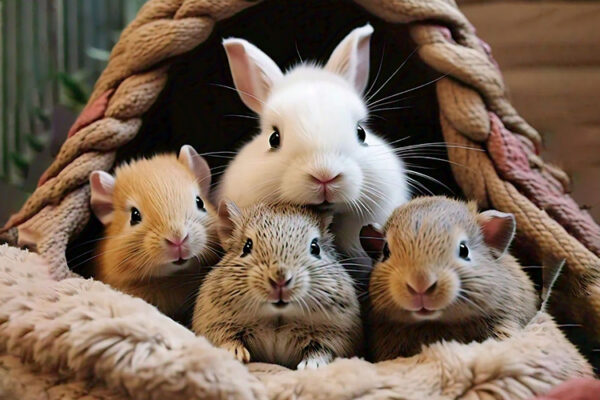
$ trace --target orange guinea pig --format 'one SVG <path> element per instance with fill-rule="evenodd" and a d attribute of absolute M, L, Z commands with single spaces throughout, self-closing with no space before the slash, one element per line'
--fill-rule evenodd
<path fill-rule="evenodd" d="M 211 177 L 208 164 L 190 145 L 181 147 L 178 157 L 172 154 L 157 155 L 149 159 L 142 159 L 118 166 L 114 176 L 102 171 L 95 171 L 90 175 L 91 193 L 91 206 L 94 213 L 105 226 L 105 234 L 100 243 L 94 273 L 94 277 L 126 293 L 137 296 L 158 307 L 164 314 L 180 319 L 193 305 L 193 301 L 201 280 L 209 268 L 202 268 L 218 263 L 218 248 L 215 223 L 216 210 L 208 201 Z"/>

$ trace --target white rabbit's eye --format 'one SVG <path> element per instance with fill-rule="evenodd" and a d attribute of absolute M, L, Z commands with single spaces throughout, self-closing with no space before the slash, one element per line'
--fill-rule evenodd
<path fill-rule="evenodd" d="M 278 149 L 280 146 L 280 135 L 279 131 L 275 126 L 272 134 L 270 135 L 269 140 L 269 144 L 272 150 L 273 149 Z"/>
<path fill-rule="evenodd" d="M 366 137 L 366 133 L 363 127 L 359 124 L 357 124 L 357 135 L 358 139 L 361 144 L 365 144 Z"/>

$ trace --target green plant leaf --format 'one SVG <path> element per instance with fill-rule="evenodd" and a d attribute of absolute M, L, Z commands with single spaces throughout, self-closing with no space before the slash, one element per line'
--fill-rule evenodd
<path fill-rule="evenodd" d="M 110 51 L 94 47 L 87 47 L 86 52 L 87 56 L 95 60 L 106 62 L 109 60 L 110 55 Z"/>
<path fill-rule="evenodd" d="M 66 98 L 75 104 L 81 105 L 85 105 L 89 96 L 86 89 L 85 84 L 71 75 L 60 71 L 57 75 L 59 84 L 60 84 L 64 94 Z"/>
<path fill-rule="evenodd" d="M 38 134 L 40 133 L 36 134 L 37 135 L 31 134 L 25 135 L 25 139 L 27 143 L 30 147 L 31 148 L 37 152 L 40 152 L 47 146 L 48 142 L 48 135 L 46 134 Z"/>
<path fill-rule="evenodd" d="M 28 170 L 31 163 L 31 160 L 23 154 L 14 152 L 10 152 L 10 158 L 13 164 L 24 174 L 26 174 Z"/>
<path fill-rule="evenodd" d="M 35 117 L 40 120 L 46 129 L 49 129 L 51 125 L 51 119 L 49 113 L 45 110 L 39 107 L 35 107 L 32 112 Z"/>

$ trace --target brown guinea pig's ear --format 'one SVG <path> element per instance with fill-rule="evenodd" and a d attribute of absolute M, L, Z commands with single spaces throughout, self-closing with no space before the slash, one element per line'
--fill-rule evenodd
<path fill-rule="evenodd" d="M 328 230 L 331 225 L 333 221 L 333 213 L 331 212 L 324 212 L 319 214 L 319 225 L 321 232 L 324 232 L 329 231 Z"/>
<path fill-rule="evenodd" d="M 210 169 L 205 159 L 197 153 L 193 147 L 189 145 L 185 145 L 181 147 L 179 154 L 178 160 L 188 168 L 189 168 L 196 177 L 197 181 L 199 184 L 203 195 L 208 196 L 210 191 L 211 177 Z"/>
<path fill-rule="evenodd" d="M 219 204 L 218 211 L 218 222 L 217 231 L 220 242 L 222 246 L 225 250 L 229 250 L 226 246 L 228 240 L 231 236 L 235 226 L 233 219 L 239 217 L 241 213 L 239 209 L 236 204 L 231 201 L 227 200 L 222 200 Z"/>
<path fill-rule="evenodd" d="M 489 210 L 481 213 L 477 216 L 477 220 L 484 238 L 485 243 L 499 252 L 498 257 L 502 255 L 506 252 L 512 241 L 516 230 L 516 222 L 513 214 L 505 213 L 495 210 Z"/>
<path fill-rule="evenodd" d="M 90 176 L 91 197 L 90 204 L 93 212 L 100 221 L 105 225 L 109 224 L 112 221 L 114 209 L 113 202 L 113 197 L 115 178 L 111 175 L 103 171 L 93 171 Z"/>
<path fill-rule="evenodd" d="M 360 234 L 360 242 L 364 250 L 371 259 L 375 260 L 379 258 L 383 250 L 385 243 L 385 236 L 382 232 L 381 229 L 373 225 L 366 225 L 361 229 Z"/>

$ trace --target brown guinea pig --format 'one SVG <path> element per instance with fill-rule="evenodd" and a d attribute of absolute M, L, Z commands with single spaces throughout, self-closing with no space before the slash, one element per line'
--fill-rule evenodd
<path fill-rule="evenodd" d="M 277 363 L 290 368 L 311 369 L 327 364 L 337 357 L 355 356 L 363 339 L 358 300 L 351 277 L 337 260 L 328 228 L 332 218 L 300 206 L 256 204 L 239 210 L 232 202 L 222 202 L 219 208 L 219 235 L 226 251 L 222 260 L 208 275 L 199 292 L 193 318 L 193 330 L 216 345 L 229 350 L 242 362 L 252 361 Z"/>
<path fill-rule="evenodd" d="M 397 208 L 385 224 L 382 235 L 371 227 L 365 227 L 361 234 L 363 246 L 369 252 L 376 251 L 381 255 L 372 272 L 369 285 L 370 308 L 367 319 L 370 333 L 369 346 L 372 355 L 376 361 L 417 354 L 423 345 L 442 340 L 454 340 L 465 343 L 506 335 L 512 330 L 528 323 L 537 311 L 537 297 L 532 283 L 517 261 L 507 251 L 515 232 L 515 220 L 513 215 L 493 210 L 478 213 L 474 203 L 466 203 L 444 197 L 421 197 Z"/>
<path fill-rule="evenodd" d="M 156 306 L 167 315 L 178 318 L 193 306 L 193 300 L 206 266 L 217 263 L 217 242 L 215 222 L 215 210 L 208 200 L 211 176 L 207 163 L 190 145 L 182 146 L 178 157 L 172 154 L 157 155 L 149 159 L 140 159 L 117 167 L 114 176 L 102 171 L 95 171 L 90 175 L 92 211 L 105 226 L 105 235 L 99 245 L 97 260 L 94 270 L 94 277 L 126 293 L 139 297 Z"/>

